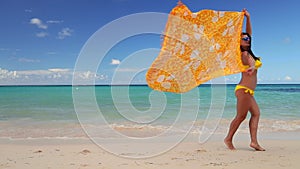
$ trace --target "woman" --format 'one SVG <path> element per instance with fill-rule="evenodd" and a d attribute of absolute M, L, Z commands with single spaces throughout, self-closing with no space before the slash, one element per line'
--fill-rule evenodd
<path fill-rule="evenodd" d="M 245 9 L 243 9 L 244 14 L 246 17 L 246 33 L 242 33 L 241 37 L 241 41 L 242 61 L 244 65 L 250 65 L 246 72 L 242 72 L 242 76 L 241 80 L 237 86 L 236 85 L 235 94 L 237 98 L 237 112 L 236 116 L 232 121 L 227 135 L 224 141 L 226 145 L 229 149 L 234 150 L 235 148 L 232 142 L 235 133 L 240 125 L 247 116 L 248 111 L 250 111 L 251 117 L 249 122 L 249 126 L 251 139 L 250 147 L 251 147 L 258 151 L 265 151 L 265 149 L 260 146 L 257 140 L 257 132 L 259 119 L 260 115 L 260 111 L 258 106 L 253 95 L 257 84 L 257 70 L 261 65 L 260 59 L 256 57 L 251 50 L 251 39 L 252 31 L 249 12 Z"/>

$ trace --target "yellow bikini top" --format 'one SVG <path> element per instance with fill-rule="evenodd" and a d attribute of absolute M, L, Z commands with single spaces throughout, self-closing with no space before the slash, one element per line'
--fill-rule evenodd
<path fill-rule="evenodd" d="M 260 60 L 256 60 L 255 63 L 255 69 L 257 69 L 261 67 L 262 66 L 262 62 Z"/>
<path fill-rule="evenodd" d="M 260 57 L 258 60 L 255 60 L 255 65 L 253 67 L 256 69 L 260 68 L 262 66 L 262 62 L 260 61 Z M 251 67 L 248 65 L 244 65 L 245 67 L 245 69 L 247 69 Z"/>

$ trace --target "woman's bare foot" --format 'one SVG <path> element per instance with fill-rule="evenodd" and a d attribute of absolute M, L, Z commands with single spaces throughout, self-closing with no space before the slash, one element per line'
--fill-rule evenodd
<path fill-rule="evenodd" d="M 260 144 L 251 143 L 250 146 L 251 147 L 255 149 L 257 151 L 264 151 L 266 150 L 259 145 Z"/>
<path fill-rule="evenodd" d="M 233 146 L 232 141 L 225 139 L 224 138 L 224 142 L 227 147 L 231 150 L 235 150 L 235 147 Z"/>

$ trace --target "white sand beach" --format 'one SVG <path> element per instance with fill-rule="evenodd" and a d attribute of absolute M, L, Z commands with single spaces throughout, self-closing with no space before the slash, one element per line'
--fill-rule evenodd
<path fill-rule="evenodd" d="M 89 169 L 103 168 L 114 169 L 126 168 L 130 169 L 149 168 L 179 169 L 183 168 L 196 169 L 202 168 L 207 169 L 250 169 L 254 168 L 273 169 L 295 169 L 299 168 L 300 146 L 300 140 L 285 137 L 287 133 L 278 133 L 275 135 L 271 134 L 265 138 L 261 139 L 261 144 L 268 151 L 262 152 L 255 151 L 249 147 L 249 141 L 243 136 L 235 142 L 236 150 L 232 151 L 227 149 L 220 138 L 213 139 L 201 144 L 197 142 L 196 138 L 188 139 L 185 140 L 169 151 L 155 157 L 139 159 L 131 159 L 118 156 L 104 150 L 89 140 L 82 140 L 44 139 L 18 140 L 2 139 L 0 143 L 0 169 L 38 169 L 51 168 L 72 169 L 76 168 Z M 152 147 L 159 146 L 149 142 L 146 146 Z M 283 139 L 277 139 L 282 135 Z M 292 132 L 287 135 L 293 135 Z"/>

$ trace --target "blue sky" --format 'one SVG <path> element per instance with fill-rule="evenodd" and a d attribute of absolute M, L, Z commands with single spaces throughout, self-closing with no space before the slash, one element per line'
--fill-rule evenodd
<path fill-rule="evenodd" d="M 56 0 L 0 0 L 0 18 L 1 22 L 0 35 L 0 85 L 45 84 L 71 84 L 75 64 L 81 50 L 92 35 L 98 30 L 115 20 L 128 15 L 144 12 L 153 12 L 168 13 L 176 4 L 178 0 L 74 0 L 70 1 Z M 300 25 L 298 8 L 300 4 L 297 0 L 291 0 L 285 1 L 274 0 L 182 0 L 192 11 L 196 12 L 202 9 L 209 9 L 231 11 L 240 11 L 246 7 L 251 14 L 253 30 L 253 50 L 255 54 L 263 58 L 263 65 L 259 73 L 259 83 L 300 83 L 300 69 L 298 65 L 300 60 Z M 147 34 L 131 37 L 116 44 L 104 58 L 97 72 L 82 72 L 81 78 L 96 78 L 98 84 L 109 83 L 117 67 L 130 55 L 137 51 L 151 48 L 160 49 L 161 38 L 158 34 Z M 150 63 L 152 59 L 142 59 L 139 63 L 133 62 L 122 67 L 119 71 L 129 72 L 142 62 Z M 241 75 L 238 74 L 226 77 L 228 83 L 237 83 Z M 134 79 L 135 83 L 145 83 L 144 76 L 145 70 Z"/>

